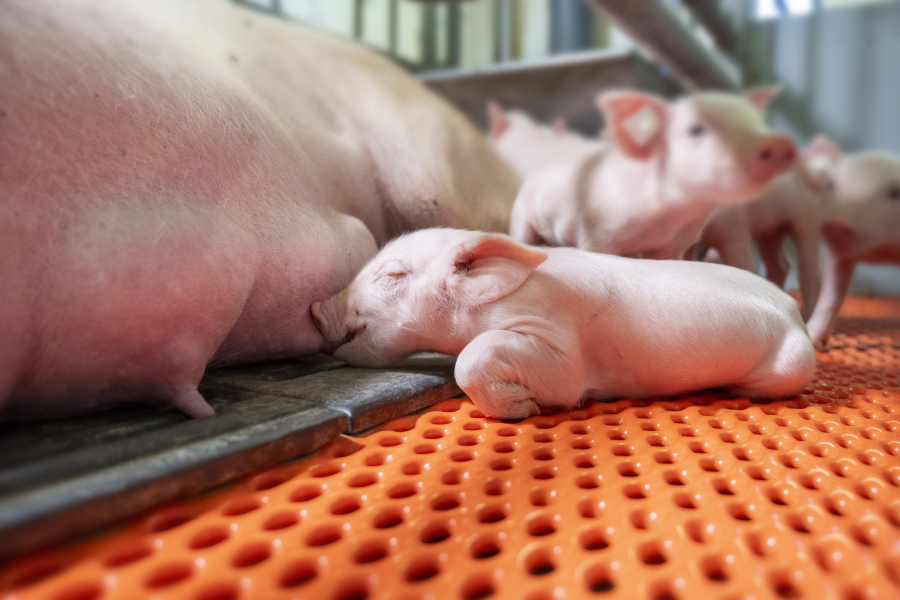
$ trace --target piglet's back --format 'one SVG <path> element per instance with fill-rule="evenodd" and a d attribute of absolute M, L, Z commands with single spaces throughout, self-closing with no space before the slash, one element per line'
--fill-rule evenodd
<path fill-rule="evenodd" d="M 539 268 L 560 273 L 573 297 L 593 297 L 594 302 L 568 302 L 568 310 L 576 312 L 573 321 L 579 324 L 582 352 L 586 367 L 586 390 L 602 390 L 603 397 L 668 394 L 726 385 L 752 396 L 792 394 L 802 388 L 815 369 L 814 354 L 795 300 L 765 280 L 735 268 L 713 264 L 678 261 L 649 261 L 586 253 L 563 249 L 550 249 L 550 260 Z"/>

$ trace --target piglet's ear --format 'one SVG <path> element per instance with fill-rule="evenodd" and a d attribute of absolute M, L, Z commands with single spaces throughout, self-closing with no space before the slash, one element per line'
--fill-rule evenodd
<path fill-rule="evenodd" d="M 781 91 L 781 88 L 777 86 L 767 86 L 753 89 L 745 93 L 745 96 L 760 112 L 765 113 L 768 106 L 772 99 L 779 95 Z"/>
<path fill-rule="evenodd" d="M 495 140 L 502 136 L 509 127 L 510 123 L 508 116 L 500 104 L 494 101 L 489 101 L 487 105 L 487 111 L 489 122 L 489 134 L 491 138 Z"/>
<path fill-rule="evenodd" d="M 823 135 L 818 135 L 803 150 L 801 156 L 801 172 L 812 188 L 820 192 L 825 190 L 833 178 L 833 172 L 836 166 L 842 159 L 842 152 L 833 142 Z"/>
<path fill-rule="evenodd" d="M 613 142 L 628 156 L 637 160 L 649 159 L 660 147 L 665 130 L 669 110 L 666 101 L 653 95 L 629 91 L 618 91 L 600 94 L 596 99 L 596 103 L 604 115 L 607 125 L 607 132 Z"/>
<path fill-rule="evenodd" d="M 448 288 L 460 304 L 475 306 L 495 301 L 511 293 L 520 287 L 534 270 L 547 259 L 548 255 L 540 250 L 521 245 L 502 235 L 488 234 L 471 241 L 460 244 L 453 249 L 452 258 L 448 280 Z"/>

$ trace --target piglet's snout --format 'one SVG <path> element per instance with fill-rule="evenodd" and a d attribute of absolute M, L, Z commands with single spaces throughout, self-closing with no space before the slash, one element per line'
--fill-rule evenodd
<path fill-rule="evenodd" d="M 756 161 L 758 169 L 767 175 L 773 175 L 785 172 L 794 165 L 797 157 L 797 149 L 793 140 L 788 136 L 781 134 L 774 134 L 766 137 L 756 154 Z"/>

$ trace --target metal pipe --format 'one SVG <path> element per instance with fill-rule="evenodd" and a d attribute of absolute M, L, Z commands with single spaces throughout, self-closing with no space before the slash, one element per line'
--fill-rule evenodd
<path fill-rule="evenodd" d="M 363 0 L 355 0 L 353 7 L 353 35 L 354 39 L 359 40 L 363 39 L 364 27 L 364 11 Z"/>
<path fill-rule="evenodd" d="M 683 2 L 697 19 L 710 34 L 719 49 L 732 56 L 737 53 L 738 43 L 738 37 L 732 25 L 723 15 L 719 3 L 708 0 L 683 0 Z"/>
<path fill-rule="evenodd" d="M 626 33 L 652 56 L 671 70 L 676 76 L 693 89 L 718 89 L 736 91 L 740 88 L 721 63 L 717 61 L 662 0 L 625 1 L 621 0 L 584 0 L 587 4 L 601 12 L 612 22 Z"/>

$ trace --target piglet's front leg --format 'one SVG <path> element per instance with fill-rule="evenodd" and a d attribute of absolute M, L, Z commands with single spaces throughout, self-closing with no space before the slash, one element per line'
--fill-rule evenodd
<path fill-rule="evenodd" d="M 508 419 L 521 419 L 540 413 L 540 404 L 568 407 L 576 405 L 580 400 L 582 392 L 582 369 L 579 361 L 573 361 L 558 350 L 535 336 L 504 330 L 491 330 L 480 335 L 464 348 L 458 358 L 455 369 L 456 382 L 469 396 L 480 410 L 490 417 Z"/>

